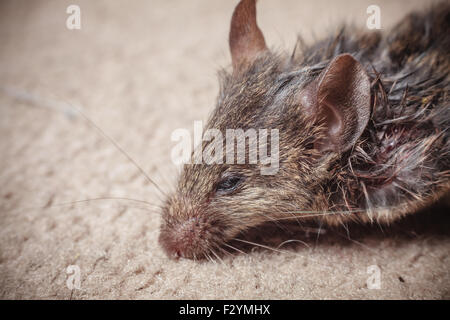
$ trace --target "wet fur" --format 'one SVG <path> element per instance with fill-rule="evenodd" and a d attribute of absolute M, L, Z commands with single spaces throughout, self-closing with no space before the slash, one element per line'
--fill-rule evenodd
<path fill-rule="evenodd" d="M 413 12 L 388 33 L 362 32 L 345 26 L 327 39 L 307 46 L 300 38 L 293 54 L 287 55 L 271 52 L 262 54 L 242 72 L 220 71 L 221 87 L 216 107 L 209 119 L 207 128 L 229 129 L 236 128 L 278 128 L 280 133 L 280 171 L 274 176 L 260 176 L 259 165 L 186 165 L 182 173 L 175 193 L 168 198 L 164 208 L 160 242 L 168 252 L 194 258 L 209 254 L 244 231 L 268 221 L 305 215 L 302 211 L 317 212 L 315 219 L 334 226 L 349 221 L 388 223 L 429 205 L 446 194 L 450 187 L 450 146 L 448 129 L 450 124 L 449 76 L 450 66 L 450 5 L 446 1 L 421 14 Z M 330 153 L 322 154 L 313 148 L 314 142 L 323 138 L 323 129 L 312 117 L 304 112 L 298 98 L 299 91 L 317 77 L 333 58 L 342 53 L 350 53 L 364 66 L 371 80 L 372 110 L 370 121 L 363 134 L 352 149 L 342 154 Z M 219 196 L 213 191 L 224 172 L 234 172 L 245 176 L 245 180 L 233 194 Z"/>

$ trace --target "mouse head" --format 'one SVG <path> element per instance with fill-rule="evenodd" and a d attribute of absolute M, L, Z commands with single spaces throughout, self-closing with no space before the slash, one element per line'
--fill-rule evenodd
<path fill-rule="evenodd" d="M 242 0 L 235 9 L 231 22 L 229 41 L 233 68 L 232 72 L 221 74 L 221 88 L 216 107 L 205 128 L 216 130 L 216 136 L 227 137 L 228 129 L 240 129 L 242 141 L 248 142 L 244 152 L 244 163 L 230 162 L 227 156 L 237 160 L 237 148 L 226 149 L 225 145 L 230 141 L 217 144 L 217 139 L 205 138 L 198 148 L 215 155 L 217 161 L 209 163 L 185 164 L 175 192 L 166 199 L 163 209 L 160 243 L 169 255 L 191 258 L 199 258 L 220 252 L 222 246 L 250 228 L 271 220 L 291 216 L 295 211 L 317 208 L 317 202 L 326 199 L 323 186 L 338 172 L 329 168 L 353 147 L 366 127 L 370 116 L 370 81 L 362 65 L 349 54 L 342 54 L 325 61 L 319 69 L 296 65 L 290 59 L 269 51 L 262 34 L 256 23 L 255 0 Z M 275 170 L 268 174 L 264 170 L 268 163 L 249 161 L 256 155 L 258 160 L 262 160 L 262 148 L 278 162 Z M 257 143 L 251 144 L 254 133 L 257 137 Z M 258 133 L 270 132 L 265 136 Z"/>

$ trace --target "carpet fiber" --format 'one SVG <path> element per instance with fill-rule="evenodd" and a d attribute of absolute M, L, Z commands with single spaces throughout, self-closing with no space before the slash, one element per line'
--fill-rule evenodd
<path fill-rule="evenodd" d="M 205 120 L 213 107 L 218 89 L 216 70 L 230 65 L 227 37 L 231 13 L 237 1 L 208 0 L 172 1 L 22 1 L 0 1 L 0 185 L 0 297 L 4 299 L 116 299 L 207 299 L 332 299 L 394 299 L 450 298 L 450 219 L 444 209 L 435 208 L 408 218 L 391 226 L 350 226 L 340 229 L 318 228 L 285 232 L 269 226 L 248 239 L 278 249 L 244 248 L 245 252 L 212 261 L 169 260 L 158 244 L 160 217 L 155 204 L 160 204 L 160 196 L 140 172 L 101 132 L 114 140 L 166 191 L 174 185 L 179 170 L 170 161 L 172 131 L 178 128 L 192 129 L 194 120 Z M 261 0 L 258 4 L 258 21 L 271 48 L 292 50 L 298 33 L 308 41 L 324 35 L 338 23 L 347 21 L 363 27 L 368 16 L 366 10 L 372 1 L 290 1 Z M 409 1 L 380 1 L 382 29 L 387 29 L 408 12 L 426 5 L 423 0 Z M 66 7 L 75 2 L 81 7 L 81 30 L 66 29 Z M 80 270 L 80 287 L 72 287 L 70 265 Z M 111 197 L 144 200 L 150 204 L 123 199 L 105 199 L 73 203 L 78 200 Z M 378 290 L 372 286 L 379 274 Z M 90 118 L 101 131 L 82 116 Z"/>

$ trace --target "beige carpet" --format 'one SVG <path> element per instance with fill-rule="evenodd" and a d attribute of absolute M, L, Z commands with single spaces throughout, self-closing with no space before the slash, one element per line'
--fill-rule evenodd
<path fill-rule="evenodd" d="M 4 299 L 43 298 L 69 299 L 104 298 L 140 299 L 181 298 L 185 299 L 260 298 L 271 299 L 388 298 L 450 298 L 450 219 L 444 210 L 435 209 L 410 218 L 389 228 L 385 226 L 349 226 L 348 230 L 330 230 L 324 227 L 318 240 L 315 229 L 295 233 L 277 232 L 268 228 L 263 236 L 256 234 L 252 240 L 266 243 L 274 247 L 289 239 L 300 239 L 307 244 L 281 246 L 279 251 L 257 249 L 212 262 L 174 261 L 167 258 L 157 243 L 160 219 L 155 207 L 124 200 L 103 200 L 61 206 L 57 204 L 90 198 L 107 197 L 127 197 L 159 204 L 156 191 L 126 158 L 81 116 L 68 107 L 68 102 L 79 108 L 122 147 L 166 191 L 174 183 L 178 169 L 170 162 L 170 133 L 177 128 L 192 129 L 193 121 L 205 119 L 213 106 L 218 88 L 215 70 L 230 63 L 227 42 L 229 22 L 236 1 L 210 0 L 170 1 L 18 1 L 0 2 L 0 261 L 0 297 Z M 376 2 L 380 5 L 382 27 L 387 28 L 413 8 L 422 8 L 426 1 L 335 1 L 261 0 L 258 6 L 260 24 L 272 48 L 292 49 L 298 32 L 311 41 L 313 34 L 320 37 L 336 23 L 345 20 L 364 26 L 367 6 Z M 73 3 L 81 6 L 81 30 L 69 30 L 65 27 L 67 6 Z M 68 289 L 66 268 L 71 265 L 79 266 L 81 274 L 81 289 Z M 380 269 L 380 289 L 369 289 L 367 284 L 372 264 Z"/>

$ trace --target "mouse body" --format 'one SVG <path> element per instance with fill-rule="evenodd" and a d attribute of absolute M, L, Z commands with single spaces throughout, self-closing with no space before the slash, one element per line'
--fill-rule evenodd
<path fill-rule="evenodd" d="M 327 38 L 311 45 L 298 41 L 293 53 L 274 52 L 267 47 L 264 37 L 256 22 L 256 0 L 241 0 L 233 12 L 229 37 L 232 68 L 220 72 L 220 90 L 215 107 L 204 129 L 218 129 L 225 137 L 227 129 L 241 129 L 244 133 L 250 129 L 278 129 L 277 148 L 273 150 L 270 138 L 265 142 L 267 149 L 277 153 L 278 168 L 275 174 L 260 174 L 264 163 L 196 163 L 184 165 L 175 190 L 164 202 L 159 242 L 169 256 L 199 259 L 222 247 L 242 233 L 266 222 L 292 218 L 317 220 L 326 225 L 337 225 L 352 221 L 387 224 L 426 207 L 450 193 L 450 146 L 449 135 L 450 115 L 449 82 L 450 60 L 450 6 L 448 2 L 439 3 L 422 12 L 410 14 L 387 33 L 343 27 Z M 204 139 L 199 147 L 208 148 L 212 140 Z M 250 146 L 245 153 L 246 161 L 252 156 Z M 224 147 L 223 157 L 231 152 Z"/>

